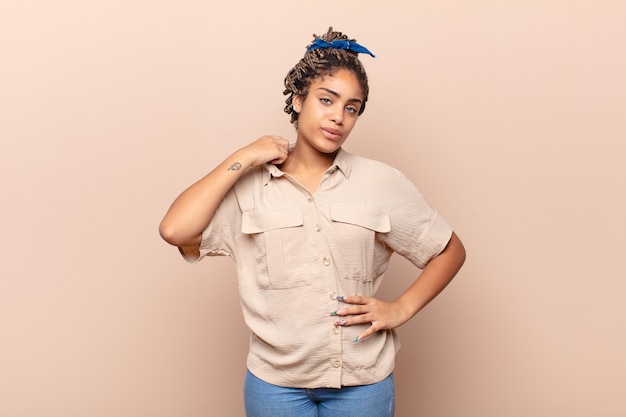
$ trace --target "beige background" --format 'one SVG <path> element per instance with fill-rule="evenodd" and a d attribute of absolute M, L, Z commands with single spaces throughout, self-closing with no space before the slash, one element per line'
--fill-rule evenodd
<path fill-rule="evenodd" d="M 237 0 L 220 5 L 209 1 L 4 1 L 0 15 L 0 233 L 0 415 L 10 417 L 161 417 L 242 416 L 241 393 L 248 337 L 238 306 L 233 264 L 229 259 L 211 259 L 189 266 L 158 237 L 157 225 L 173 197 L 235 149 L 266 133 L 294 137 L 283 108 L 282 80 L 312 37 L 331 25 L 355 37 L 378 55 L 363 58 L 372 82 L 370 102 L 345 148 L 390 163 L 404 171 L 453 225 L 466 244 L 469 258 L 460 275 L 438 299 L 399 331 L 403 342 L 397 363 L 398 417 L 420 416 L 439 417 L 614 417 L 626 415 L 626 285 L 623 263 L 626 240 L 626 168 L 626 1 L 479 0 L 315 2 Z M 395 258 L 381 297 L 394 298 L 417 274 L 402 258 Z"/>

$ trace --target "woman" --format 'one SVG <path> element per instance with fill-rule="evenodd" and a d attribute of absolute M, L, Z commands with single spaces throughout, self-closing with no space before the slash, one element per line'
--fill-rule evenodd
<path fill-rule="evenodd" d="M 367 77 L 357 54 L 371 52 L 331 27 L 324 36 L 316 36 L 299 63 L 289 72 L 285 80 L 286 108 L 298 135 L 294 144 L 279 136 L 264 136 L 233 153 L 211 172 L 187 189 L 175 200 L 159 227 L 163 239 L 179 248 L 187 260 L 198 260 L 207 255 L 229 255 L 236 261 L 241 302 L 245 321 L 252 331 L 244 392 L 247 416 L 376 416 L 393 416 L 394 408 L 393 365 L 398 344 L 394 331 L 424 307 L 449 283 L 465 261 L 464 247 L 450 226 L 428 205 L 414 185 L 390 166 L 348 153 L 342 147 L 366 105 L 369 91 Z M 388 302 L 374 298 L 393 251 L 399 253 L 424 271 L 396 301 Z"/>

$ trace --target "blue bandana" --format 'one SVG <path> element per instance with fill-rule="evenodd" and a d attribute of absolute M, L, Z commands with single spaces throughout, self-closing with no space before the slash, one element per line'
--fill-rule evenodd
<path fill-rule="evenodd" d="M 329 48 L 338 49 L 349 50 L 358 53 L 363 53 L 368 54 L 373 57 L 376 56 L 363 46 L 355 42 L 344 40 L 335 40 L 329 43 L 325 41 L 320 38 L 316 38 L 312 44 L 307 47 L 307 51 L 315 49 L 325 49 Z"/>

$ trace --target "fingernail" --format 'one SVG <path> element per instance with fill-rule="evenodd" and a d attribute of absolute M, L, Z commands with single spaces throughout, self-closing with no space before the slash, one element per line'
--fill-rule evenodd
<path fill-rule="evenodd" d="M 357 343 L 359 340 L 358 341 L 359 337 L 357 335 L 353 341 L 353 343 Z"/>
<path fill-rule="evenodd" d="M 344 296 L 337 296 L 337 298 L 336 296 L 337 300 L 342 301 L 344 300 Z"/>
<path fill-rule="evenodd" d="M 343 319 L 344 320 L 340 320 L 334 323 L 335 326 L 343 326 L 347 325 L 347 320 Z"/>
<path fill-rule="evenodd" d="M 334 311 L 329 314 L 332 316 L 336 316 L 337 314 L 337 310 Z"/>

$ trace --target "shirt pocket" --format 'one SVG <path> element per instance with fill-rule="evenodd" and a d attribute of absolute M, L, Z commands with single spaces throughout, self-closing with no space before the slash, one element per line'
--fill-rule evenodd
<path fill-rule="evenodd" d="M 390 231 L 390 219 L 388 214 L 364 207 L 340 204 L 332 204 L 330 210 L 330 216 L 333 229 L 328 238 L 330 250 L 337 270 L 341 278 L 367 282 L 371 281 L 379 274 L 379 270 L 387 264 L 388 258 L 378 257 L 376 249 L 376 233 L 386 233 Z"/>
<path fill-rule="evenodd" d="M 257 283 L 260 289 L 285 289 L 311 285 L 311 276 L 309 272 L 307 251 L 304 246 L 305 241 L 302 212 L 298 206 L 278 209 L 256 209 L 244 212 L 242 219 L 242 233 L 255 242 L 253 246 L 256 253 L 250 255 L 254 257 Z"/>

